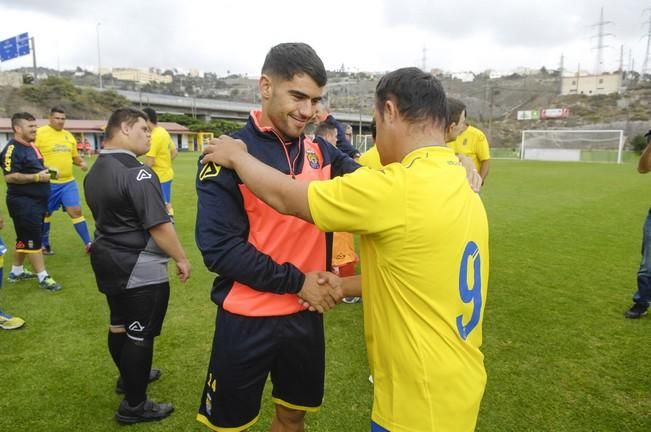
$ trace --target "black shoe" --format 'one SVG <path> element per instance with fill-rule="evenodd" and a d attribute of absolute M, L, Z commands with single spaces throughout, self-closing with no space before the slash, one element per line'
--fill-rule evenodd
<path fill-rule="evenodd" d="M 141 422 L 158 421 L 168 417 L 174 410 L 174 406 L 170 403 L 158 403 L 149 399 L 148 399 L 133 407 L 131 407 L 126 400 L 122 401 L 115 415 L 116 420 L 120 423 L 125 424 L 132 424 Z"/>
<path fill-rule="evenodd" d="M 161 375 L 161 371 L 160 369 L 152 368 L 150 371 L 149 377 L 149 381 L 150 383 L 159 379 Z M 117 381 L 115 391 L 118 394 L 123 394 L 125 393 L 124 386 L 124 382 L 121 376 L 120 376 Z"/>
<path fill-rule="evenodd" d="M 644 304 L 638 303 L 634 303 L 632 307 L 628 310 L 624 314 L 626 318 L 635 319 L 640 318 L 647 315 L 647 310 L 649 306 Z"/>

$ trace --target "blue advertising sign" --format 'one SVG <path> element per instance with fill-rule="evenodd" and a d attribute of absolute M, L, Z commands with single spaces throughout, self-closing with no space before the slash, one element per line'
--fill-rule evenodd
<path fill-rule="evenodd" d="M 0 61 L 4 62 L 13 59 L 17 57 L 26 55 L 30 54 L 30 50 L 29 39 L 28 33 L 24 33 L 2 41 L 0 41 Z"/>

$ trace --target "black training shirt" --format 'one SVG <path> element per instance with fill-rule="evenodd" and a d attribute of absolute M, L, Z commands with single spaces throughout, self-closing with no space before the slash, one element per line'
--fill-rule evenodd
<path fill-rule="evenodd" d="M 171 221 L 167 213 L 158 178 L 152 170 L 138 161 L 133 153 L 123 150 L 103 150 L 84 179 L 84 187 L 86 200 L 95 220 L 95 238 L 91 254 L 91 262 L 96 278 L 99 290 L 107 294 L 115 294 L 124 290 L 168 281 L 167 266 L 168 257 L 155 243 L 149 234 L 148 229 Z"/>
<path fill-rule="evenodd" d="M 5 176 L 12 173 L 31 174 L 39 173 L 45 169 L 41 155 L 33 145 L 25 144 L 12 138 L 0 154 L 0 160 L 2 164 L 2 169 Z M 48 200 L 50 187 L 48 182 L 35 182 L 26 184 L 7 183 L 7 196 L 29 197 Z"/>

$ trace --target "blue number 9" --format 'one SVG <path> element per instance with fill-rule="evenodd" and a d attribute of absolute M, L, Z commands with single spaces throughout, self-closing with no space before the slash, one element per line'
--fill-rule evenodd
<path fill-rule="evenodd" d="M 466 246 L 462 256 L 459 274 L 459 291 L 461 300 L 465 303 L 473 303 L 473 308 L 471 318 L 467 324 L 463 325 L 463 315 L 457 316 L 456 322 L 459 335 L 465 341 L 468 336 L 479 323 L 480 319 L 482 304 L 481 265 L 481 260 L 478 245 L 471 240 Z M 472 287 L 468 287 L 468 280 L 467 276 L 468 270 L 468 262 L 469 258 L 473 258 L 473 280 Z"/>

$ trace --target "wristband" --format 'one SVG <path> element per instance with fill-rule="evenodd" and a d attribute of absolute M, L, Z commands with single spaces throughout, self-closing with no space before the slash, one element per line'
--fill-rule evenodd
<path fill-rule="evenodd" d="M 35 183 L 39 183 L 40 181 L 39 175 L 38 174 L 34 174 L 35 179 Z"/>

